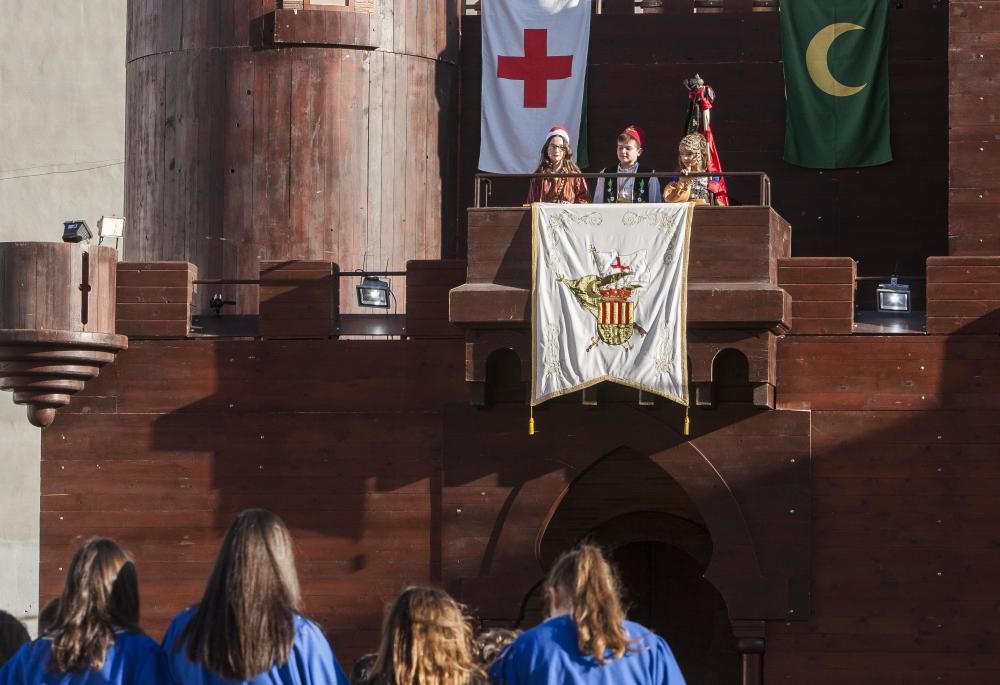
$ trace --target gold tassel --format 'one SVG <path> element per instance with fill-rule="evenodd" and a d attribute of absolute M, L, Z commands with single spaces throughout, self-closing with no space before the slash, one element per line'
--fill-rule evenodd
<path fill-rule="evenodd" d="M 533 436 L 535 433 L 535 424 L 533 416 L 533 405 L 529 409 L 529 417 L 528 432 L 529 436 Z"/>
<path fill-rule="evenodd" d="M 690 420 L 689 411 L 688 407 L 685 407 L 685 414 L 683 430 L 683 436 L 690 436 Z"/>

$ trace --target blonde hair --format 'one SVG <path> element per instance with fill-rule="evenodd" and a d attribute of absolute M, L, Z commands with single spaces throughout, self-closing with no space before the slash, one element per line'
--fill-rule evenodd
<path fill-rule="evenodd" d="M 105 538 L 94 538 L 85 542 L 75 554 L 69 566 L 63 592 L 59 599 L 53 623 L 45 632 L 52 640 L 51 669 L 56 672 L 81 672 L 102 667 L 108 649 L 114 641 L 116 628 L 138 631 L 139 613 L 138 578 L 134 564 L 128 553 L 113 540 Z"/>
<path fill-rule="evenodd" d="M 294 615 L 300 611 L 301 599 L 290 534 L 284 523 L 275 513 L 262 509 L 249 509 L 240 513 L 227 532 L 201 601 L 174 649 L 178 649 L 187 640 L 187 654 L 192 661 L 229 680 L 246 680 L 288 660 L 295 638 Z"/>
<path fill-rule="evenodd" d="M 593 545 L 584 544 L 560 557 L 552 568 L 547 581 L 547 587 L 556 591 L 569 612 L 576 626 L 578 648 L 581 654 L 588 655 L 603 664 L 612 660 L 606 657 L 609 650 L 613 659 L 621 658 L 629 650 L 631 642 L 624 628 L 625 612 L 622 606 L 620 584 L 614 570 L 605 558 L 599 548 Z"/>
<path fill-rule="evenodd" d="M 521 631 L 503 628 L 491 628 L 480 633 L 474 640 L 475 655 L 478 662 L 483 668 L 489 668 L 500 656 L 516 639 Z"/>
<path fill-rule="evenodd" d="M 684 136 L 680 141 L 678 148 L 678 152 L 690 152 L 699 155 L 700 163 L 700 168 L 696 171 L 706 171 L 709 158 L 709 148 L 706 137 L 699 133 L 692 133 Z"/>
<path fill-rule="evenodd" d="M 410 587 L 403 591 L 388 610 L 384 622 L 381 641 L 376 661 L 369 674 L 369 682 L 379 685 L 466 685 L 480 682 L 483 674 L 473 657 L 471 628 L 461 605 L 440 589 L 425 587 Z"/>

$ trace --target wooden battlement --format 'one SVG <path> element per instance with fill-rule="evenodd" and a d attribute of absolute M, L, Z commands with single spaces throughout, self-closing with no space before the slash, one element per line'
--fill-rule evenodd
<path fill-rule="evenodd" d="M 695 209 L 689 267 L 688 322 L 689 328 L 719 328 L 764 329 L 779 334 L 791 327 L 791 298 L 778 285 L 778 260 L 790 256 L 790 225 L 770 207 L 699 207 Z M 528 208 L 469 208 L 468 271 L 466 283 L 452 291 L 450 299 L 451 322 L 468 327 L 526 327 L 530 324 L 531 254 L 531 216 Z"/>

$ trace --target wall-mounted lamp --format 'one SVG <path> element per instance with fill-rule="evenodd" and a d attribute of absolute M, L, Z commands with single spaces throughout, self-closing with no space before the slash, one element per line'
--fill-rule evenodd
<path fill-rule="evenodd" d="M 125 219 L 120 217 L 110 216 L 102 216 L 98 221 L 98 234 L 100 238 L 123 238 Z"/>
<path fill-rule="evenodd" d="M 360 284 L 356 286 L 358 305 L 362 307 L 387 308 L 390 306 L 389 300 L 390 294 L 389 284 L 374 276 L 364 276 Z"/>
<path fill-rule="evenodd" d="M 78 243 L 86 240 L 88 241 L 94 236 L 84 220 L 78 220 L 64 221 L 64 228 L 62 238 L 63 242 L 72 243 Z"/>
<path fill-rule="evenodd" d="M 911 297 L 909 285 L 898 283 L 897 276 L 892 276 L 889 283 L 883 283 L 879 284 L 876 291 L 877 299 L 877 308 L 879 312 L 911 312 Z"/>

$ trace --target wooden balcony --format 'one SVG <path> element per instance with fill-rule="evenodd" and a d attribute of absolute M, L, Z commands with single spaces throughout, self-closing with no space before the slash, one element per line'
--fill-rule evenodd
<path fill-rule="evenodd" d="M 778 260 L 790 257 L 791 226 L 769 206 L 696 207 L 689 259 L 688 302 L 688 347 L 696 404 L 709 406 L 714 400 L 715 361 L 721 351 L 734 349 L 746 359 L 747 384 L 751 386 L 754 404 L 773 408 L 776 336 L 787 332 L 792 326 L 792 298 L 779 284 Z M 523 381 L 530 376 L 531 211 L 527 208 L 469 208 L 467 281 L 450 292 L 450 322 L 466 330 L 467 349 L 466 380 L 473 385 L 473 402 L 482 393 L 488 358 L 496 349 L 513 349 L 521 359 Z"/>
<path fill-rule="evenodd" d="M 777 260 L 790 255 L 790 226 L 771 207 L 699 207 L 695 209 L 689 267 L 688 328 L 715 328 L 761 329 L 779 333 L 787 332 L 791 322 L 791 299 L 777 284 Z M 469 208 L 469 248 L 467 282 L 450 293 L 451 322 L 471 328 L 528 326 L 530 322 L 531 256 L 531 214 L 529 208 Z"/>

